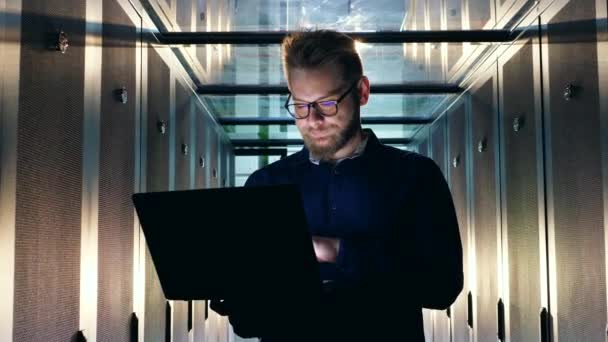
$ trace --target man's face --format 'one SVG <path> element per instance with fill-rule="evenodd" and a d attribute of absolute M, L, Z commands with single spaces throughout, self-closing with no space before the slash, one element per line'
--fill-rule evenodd
<path fill-rule="evenodd" d="M 338 105 L 338 111 L 336 115 L 327 117 L 318 112 L 314 107 L 310 107 L 310 115 L 303 119 L 297 119 L 296 124 L 302 136 L 306 146 L 313 155 L 322 159 L 333 159 L 332 156 L 343 147 L 358 131 L 360 127 L 360 105 L 366 104 L 369 91 L 365 92 L 361 88 L 369 89 L 367 79 L 363 78 Z M 335 71 L 327 68 L 317 70 L 299 69 L 291 70 L 289 76 L 289 84 L 293 103 L 307 103 L 324 100 L 336 100 L 353 85 L 345 84 Z M 356 100 L 358 93 L 359 101 Z"/>

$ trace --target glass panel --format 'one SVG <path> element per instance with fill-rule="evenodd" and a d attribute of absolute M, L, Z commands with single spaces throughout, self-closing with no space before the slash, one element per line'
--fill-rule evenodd
<path fill-rule="evenodd" d="M 400 30 L 408 5 L 408 1 L 398 0 L 352 1 L 304 0 L 251 0 L 243 1 L 196 0 L 199 9 L 198 18 L 203 13 L 206 20 L 210 22 L 205 31 L 221 31 L 225 30 L 240 31 L 259 31 L 292 30 L 315 28 L 337 29 L 347 31 Z M 229 23 L 228 28 L 219 24 L 220 22 Z"/>
<path fill-rule="evenodd" d="M 213 84 L 286 84 L 283 72 L 279 44 L 258 46 L 242 45 L 196 45 L 196 58 L 201 67 L 207 72 L 207 82 Z M 371 84 L 389 84 L 409 82 L 445 82 L 445 78 L 438 72 L 428 73 L 427 69 L 442 70 L 442 62 L 440 44 L 375 44 L 358 42 L 357 46 L 364 68 L 364 73 L 370 80 Z M 411 45 L 416 53 L 407 54 L 407 45 Z M 425 55 L 431 56 L 429 61 L 425 60 Z"/>
<path fill-rule="evenodd" d="M 218 117 L 290 117 L 283 105 L 286 99 L 286 95 L 265 95 L 261 96 L 255 95 L 232 95 L 228 96 L 202 96 L 203 100 L 211 112 Z M 444 100 L 448 97 L 454 95 L 421 95 L 377 94 L 372 93 L 367 104 L 361 108 L 362 117 L 371 117 L 383 116 L 395 117 L 404 116 L 427 117 L 433 115 L 433 110 Z"/>

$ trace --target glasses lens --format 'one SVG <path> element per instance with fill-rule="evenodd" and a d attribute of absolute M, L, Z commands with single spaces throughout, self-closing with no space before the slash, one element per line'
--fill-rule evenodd
<path fill-rule="evenodd" d="M 290 115 L 296 118 L 303 118 L 307 116 L 308 114 L 308 105 L 306 104 L 287 104 L 287 109 Z"/>
<path fill-rule="evenodd" d="M 337 112 L 337 105 L 338 105 L 337 101 L 333 100 L 329 101 L 325 101 L 317 102 L 315 108 L 324 115 L 327 116 L 331 116 L 336 114 Z"/>

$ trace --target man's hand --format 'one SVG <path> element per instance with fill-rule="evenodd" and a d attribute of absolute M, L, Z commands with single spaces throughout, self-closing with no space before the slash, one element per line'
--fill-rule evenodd
<path fill-rule="evenodd" d="M 312 236 L 313 244 L 315 252 L 318 262 L 322 262 L 335 263 L 339 252 L 340 245 L 340 241 L 339 239 L 316 236 Z"/>

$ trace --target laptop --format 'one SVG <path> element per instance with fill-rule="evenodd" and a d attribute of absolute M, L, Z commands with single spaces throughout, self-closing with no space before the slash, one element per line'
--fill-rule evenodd
<path fill-rule="evenodd" d="M 150 253 L 166 298 L 173 300 L 219 300 L 235 297 L 277 298 L 297 296 L 301 299 L 318 297 L 322 291 L 319 269 L 307 224 L 299 189 L 294 185 L 272 185 L 274 186 L 243 187 L 140 193 L 134 194 L 132 198 Z"/>

